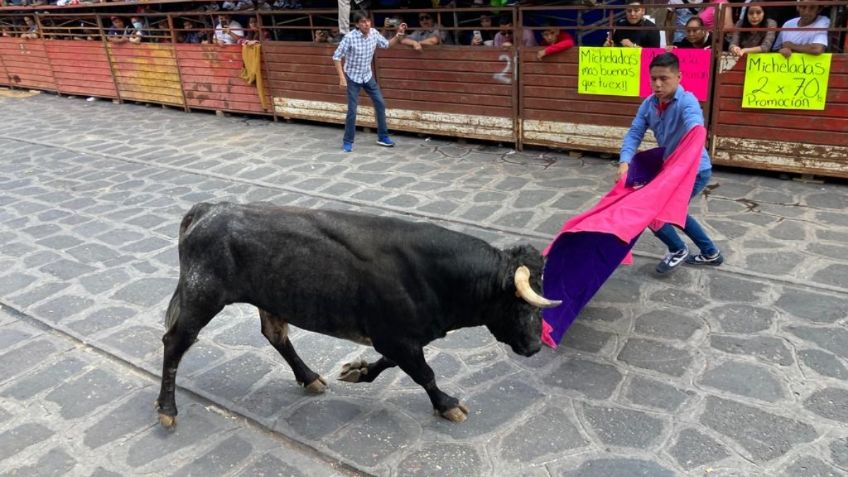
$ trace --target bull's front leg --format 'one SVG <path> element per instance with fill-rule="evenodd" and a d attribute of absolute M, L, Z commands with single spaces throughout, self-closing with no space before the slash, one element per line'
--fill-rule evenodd
<path fill-rule="evenodd" d="M 437 386 L 434 372 L 426 362 L 422 347 L 418 346 L 399 343 L 385 344 L 381 346 L 375 341 L 374 346 L 377 351 L 395 363 L 417 383 L 423 387 L 427 393 L 436 412 L 443 417 L 454 422 L 462 422 L 466 420 L 469 412 L 468 408 L 457 399 L 441 391 Z"/>

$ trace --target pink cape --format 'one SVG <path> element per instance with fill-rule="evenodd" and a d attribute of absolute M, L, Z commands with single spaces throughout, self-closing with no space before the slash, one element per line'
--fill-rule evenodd
<path fill-rule="evenodd" d="M 563 306 L 543 310 L 543 324 L 542 341 L 555 349 L 573 320 L 611 274 L 619 263 L 629 264 L 633 262 L 630 249 L 647 226 L 656 231 L 667 222 L 681 227 L 685 224 L 690 198 L 705 142 L 706 130 L 703 126 L 695 126 L 685 135 L 677 147 L 665 161 L 659 173 L 641 188 L 629 187 L 625 179 L 620 180 L 593 208 L 567 221 L 556 237 L 541 254 L 547 257 L 543 279 L 543 291 L 546 298 L 563 300 Z M 638 173 L 641 166 L 638 154 L 630 165 L 630 173 Z"/>

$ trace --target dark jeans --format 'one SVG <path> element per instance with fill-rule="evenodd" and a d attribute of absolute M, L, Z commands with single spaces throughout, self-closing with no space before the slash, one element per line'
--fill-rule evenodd
<path fill-rule="evenodd" d="M 372 101 L 374 105 L 377 127 L 378 138 L 383 138 L 388 136 L 388 132 L 385 111 L 385 103 L 381 92 L 379 86 L 373 76 L 365 83 L 357 83 L 353 81 L 345 74 L 347 82 L 347 91 L 348 105 L 347 114 L 345 122 L 344 143 L 354 143 L 355 129 L 358 100 L 360 89 L 364 89 Z"/>
<path fill-rule="evenodd" d="M 683 232 L 697 245 L 702 255 L 712 256 L 719 251 L 701 226 L 691 215 L 687 214 L 685 225 Z M 671 224 L 667 223 L 654 233 L 668 248 L 670 252 L 677 252 L 684 249 L 685 245 Z M 711 170 L 699 171 L 696 177 L 690 200 L 700 194 L 711 178 Z"/>

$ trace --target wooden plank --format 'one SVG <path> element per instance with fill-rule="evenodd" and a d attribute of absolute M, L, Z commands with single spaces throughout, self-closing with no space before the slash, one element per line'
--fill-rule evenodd
<path fill-rule="evenodd" d="M 767 124 L 773 131 L 772 136 L 774 140 L 781 140 L 786 130 L 802 130 L 831 131 L 843 136 L 842 143 L 848 143 L 848 119 L 844 117 L 838 118 L 830 118 L 819 120 L 813 117 L 792 116 L 777 114 L 767 115 L 767 122 L 760 122 L 755 120 L 753 115 L 729 111 L 719 111 L 719 124 L 727 126 L 734 125 L 742 127 L 753 124 Z"/>
<path fill-rule="evenodd" d="M 262 110 L 261 104 L 258 101 L 254 103 L 250 102 L 242 102 L 225 100 L 207 99 L 202 100 L 194 99 L 189 100 L 187 97 L 187 105 L 191 108 L 198 109 L 217 110 L 239 112 L 244 112 L 260 114 L 273 114 L 269 111 Z"/>
<path fill-rule="evenodd" d="M 253 91 L 242 92 L 220 93 L 205 91 L 195 91 L 188 90 L 184 92 L 187 101 L 190 98 L 194 100 L 210 99 L 226 101 L 261 104 L 258 95 L 255 90 Z"/>
<path fill-rule="evenodd" d="M 760 126 L 749 124 L 745 127 L 741 128 L 737 125 L 732 125 L 718 124 L 714 129 L 714 134 L 725 137 L 736 137 L 752 139 L 770 139 L 779 137 L 780 141 L 787 141 L 812 144 L 833 145 L 845 145 L 845 136 L 831 132 L 807 129 L 805 130 L 794 129 L 788 130 L 780 130 L 766 126 Z"/>
<path fill-rule="evenodd" d="M 600 102 L 591 100 L 562 102 L 558 100 L 554 101 L 549 98 L 524 98 L 524 105 L 525 111 L 533 110 L 540 111 L 557 111 L 566 114 L 573 112 L 604 114 L 612 116 L 621 116 L 628 117 L 632 120 L 639 108 L 639 104 L 627 104 L 608 102 Z M 562 105 L 568 105 L 564 109 Z"/>
<path fill-rule="evenodd" d="M 478 73 L 459 71 L 455 72 L 441 71 L 427 71 L 386 68 L 381 68 L 379 74 L 381 82 L 385 83 L 391 80 L 416 80 L 432 82 L 455 83 L 471 83 L 475 84 L 486 83 L 491 83 L 493 79 L 493 75 L 489 73 Z"/>
<path fill-rule="evenodd" d="M 393 81 L 381 81 L 381 87 L 384 91 L 389 89 L 424 92 L 438 92 L 454 94 L 469 94 L 488 95 L 504 97 L 511 97 L 513 92 L 513 86 L 491 81 L 487 84 L 473 83 L 458 83 L 410 80 L 395 80 Z"/>
<path fill-rule="evenodd" d="M 147 102 L 161 104 L 166 104 L 182 106 L 183 105 L 182 98 L 167 95 L 147 92 L 142 91 L 142 92 L 130 90 L 126 90 L 122 88 L 120 91 L 120 95 L 122 99 L 143 102 Z"/>
<path fill-rule="evenodd" d="M 741 108 L 739 105 L 740 99 L 735 99 L 719 98 L 720 113 L 732 112 L 744 114 L 750 117 L 749 123 L 756 124 L 770 124 L 769 122 L 773 116 L 792 118 L 809 121 L 818 119 L 827 120 L 826 118 L 848 118 L 848 102 L 828 104 L 825 110 L 817 111 L 793 110 L 777 110 Z M 721 115 L 718 120 L 723 123 Z"/>

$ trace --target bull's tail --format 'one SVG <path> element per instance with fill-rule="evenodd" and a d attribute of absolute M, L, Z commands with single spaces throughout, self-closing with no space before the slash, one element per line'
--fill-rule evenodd
<path fill-rule="evenodd" d="M 169 305 L 166 312 L 165 323 L 166 331 L 171 329 L 176 323 L 179 318 L 180 312 L 180 305 L 182 286 L 182 281 L 179 281 L 170 301 Z"/>

